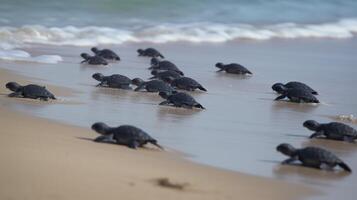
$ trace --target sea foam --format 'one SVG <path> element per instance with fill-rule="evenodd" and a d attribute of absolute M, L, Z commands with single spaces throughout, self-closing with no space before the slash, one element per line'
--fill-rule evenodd
<path fill-rule="evenodd" d="M 0 59 L 5 60 L 17 61 L 34 62 L 40 63 L 55 64 L 61 61 L 62 61 L 62 57 L 57 55 L 49 55 L 31 56 L 28 52 L 21 50 L 13 50 L 9 49 L 7 50 L 0 50 Z"/>
<path fill-rule="evenodd" d="M 27 43 L 32 43 L 58 45 L 64 45 L 87 46 L 103 44 L 121 44 L 125 42 L 143 42 L 162 43 L 183 41 L 196 43 L 205 42 L 217 43 L 243 39 L 254 40 L 267 40 L 277 38 L 287 39 L 310 38 L 323 38 L 342 39 L 355 37 L 357 34 L 357 19 L 345 19 L 335 22 L 316 24 L 305 24 L 287 23 L 267 25 L 233 24 L 205 23 L 194 23 L 180 24 L 166 23 L 164 24 L 123 29 L 93 26 L 81 27 L 68 26 L 64 27 L 48 27 L 37 25 L 28 25 L 20 27 L 0 27 L 0 40 L 3 44 L 21 45 Z"/>

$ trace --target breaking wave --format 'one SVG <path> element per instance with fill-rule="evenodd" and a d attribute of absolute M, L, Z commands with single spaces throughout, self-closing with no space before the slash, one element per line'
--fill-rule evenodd
<path fill-rule="evenodd" d="M 102 44 L 121 44 L 127 42 L 149 42 L 156 43 L 179 42 L 181 41 L 198 43 L 203 42 L 209 42 L 214 43 L 231 41 L 236 40 L 267 40 L 277 38 L 287 39 L 310 38 L 329 38 L 338 39 L 351 38 L 357 36 L 357 19 L 344 19 L 336 22 L 316 24 L 307 24 L 285 23 L 268 25 L 230 24 L 209 23 L 165 24 L 150 26 L 145 26 L 128 29 L 118 29 L 114 28 L 93 26 L 83 27 L 65 26 L 67 27 L 48 27 L 37 25 L 28 25 L 20 27 L 0 27 L 0 48 L 9 48 L 9 46 L 22 46 L 23 44 L 30 43 L 60 45 L 88 46 Z"/>
<path fill-rule="evenodd" d="M 49 55 L 31 56 L 28 52 L 21 50 L 14 50 L 8 49 L 6 50 L 0 50 L 0 59 L 4 60 L 19 61 L 33 62 L 51 64 L 55 64 L 61 61 L 62 61 L 62 57 L 57 55 Z"/>

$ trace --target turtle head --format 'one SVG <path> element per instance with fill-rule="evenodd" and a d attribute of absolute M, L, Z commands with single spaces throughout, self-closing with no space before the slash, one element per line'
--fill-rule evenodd
<path fill-rule="evenodd" d="M 86 53 L 82 53 L 80 56 L 85 59 L 89 59 L 91 56 L 90 55 Z"/>
<path fill-rule="evenodd" d="M 110 133 L 107 132 L 110 130 L 110 127 L 106 124 L 102 122 L 96 122 L 98 123 L 94 123 L 91 127 L 91 129 L 102 135 L 106 135 Z"/>
<path fill-rule="evenodd" d="M 136 85 L 137 86 L 138 86 L 145 82 L 145 81 L 140 78 L 135 78 L 133 79 L 132 80 L 132 84 Z"/>
<path fill-rule="evenodd" d="M 94 47 L 92 47 L 91 50 L 92 52 L 96 53 L 100 50 L 98 48 Z"/>
<path fill-rule="evenodd" d="M 165 92 L 159 92 L 159 97 L 160 95 L 163 99 L 167 99 L 170 95 L 169 93 Z M 178 92 L 175 92 L 172 94 L 176 93 Z"/>
<path fill-rule="evenodd" d="M 151 73 L 152 75 L 156 76 L 158 74 L 158 70 L 152 70 Z"/>
<path fill-rule="evenodd" d="M 284 84 L 282 83 L 276 83 L 272 85 L 272 89 L 278 93 L 283 93 L 283 92 L 282 88 L 286 88 Z"/>
<path fill-rule="evenodd" d="M 144 52 L 144 50 L 143 49 L 139 49 L 136 51 L 140 54 L 138 55 L 142 55 Z"/>
<path fill-rule="evenodd" d="M 220 69 L 224 69 L 224 64 L 220 62 L 218 62 L 218 64 L 217 62 L 215 66 Z"/>
<path fill-rule="evenodd" d="M 296 150 L 292 145 L 285 143 L 283 143 L 279 145 L 276 147 L 277 148 L 275 149 L 283 154 L 291 157 L 292 156 L 295 154 Z"/>
<path fill-rule="evenodd" d="M 317 131 L 317 130 L 320 125 L 317 121 L 313 120 L 308 120 L 304 122 L 303 125 L 304 127 L 308 128 L 308 129 L 313 131 Z"/>
<path fill-rule="evenodd" d="M 273 90 L 280 94 L 284 94 L 287 90 L 289 88 L 286 88 L 284 84 L 280 83 L 277 83 L 273 85 L 272 88 Z"/>
<path fill-rule="evenodd" d="M 103 74 L 99 73 L 96 73 L 92 75 L 92 79 L 93 78 L 98 81 L 102 81 L 105 76 Z"/>
<path fill-rule="evenodd" d="M 9 82 L 6 84 L 6 88 L 14 92 L 15 92 L 22 87 L 22 86 L 15 82 Z"/>
<path fill-rule="evenodd" d="M 157 66 L 159 63 L 159 59 L 154 57 L 154 58 L 151 59 L 151 66 Z"/>

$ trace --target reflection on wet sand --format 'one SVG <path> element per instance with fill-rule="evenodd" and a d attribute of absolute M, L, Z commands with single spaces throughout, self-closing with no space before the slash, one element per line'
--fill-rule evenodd
<path fill-rule="evenodd" d="M 307 140 L 304 142 L 302 144 L 303 147 L 310 146 L 316 146 L 331 150 L 332 151 L 338 151 L 340 155 L 347 156 L 353 154 L 357 151 L 357 147 L 356 143 L 348 143 L 350 142 L 332 140 L 321 138 L 315 138 Z"/>
<path fill-rule="evenodd" d="M 295 103 L 287 101 L 273 101 L 271 108 L 272 108 L 272 111 L 287 110 L 289 110 L 299 112 L 310 112 L 316 109 L 319 105 L 320 104 L 310 103 Z"/>

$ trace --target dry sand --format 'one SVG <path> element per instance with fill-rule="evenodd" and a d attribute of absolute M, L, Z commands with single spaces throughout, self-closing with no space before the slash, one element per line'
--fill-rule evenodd
<path fill-rule="evenodd" d="M 303 186 L 266 178 L 257 177 L 196 164 L 185 160 L 175 153 L 149 148 L 134 150 L 118 145 L 104 144 L 92 142 L 92 138 L 96 137 L 95 133 L 88 129 L 70 126 L 31 116 L 6 109 L 6 104 L 10 99 L 3 94 L 9 93 L 3 86 L 6 81 L 13 80 L 25 82 L 21 76 L 14 76 L 7 71 L 1 70 L 0 77 L 1 88 L 0 105 L 1 118 L 0 123 L 0 157 L 1 161 L 0 178 L 0 199 L 32 199 L 36 200 L 47 199 L 128 199 L 206 199 L 301 199 L 311 195 L 315 195 L 319 193 Z M 70 95 L 70 93 L 61 93 L 62 89 L 50 86 L 49 88 L 57 94 Z M 24 103 L 19 100 L 15 103 Z"/>

